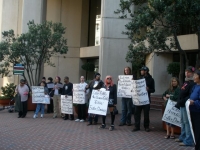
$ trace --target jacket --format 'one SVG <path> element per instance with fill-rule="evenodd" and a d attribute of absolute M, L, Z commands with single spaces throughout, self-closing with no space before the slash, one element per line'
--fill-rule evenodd
<path fill-rule="evenodd" d="M 53 89 L 50 91 L 49 92 L 50 97 L 53 97 L 54 95 L 55 90 Z M 59 92 L 57 93 L 61 95 L 62 93 L 62 89 L 64 88 L 61 88 L 57 91 Z M 57 84 L 62 84 L 61 82 Z M 54 84 L 56 85 L 57 83 Z"/>
<path fill-rule="evenodd" d="M 66 84 L 64 84 L 62 92 L 62 95 L 67 95 L 72 96 L 72 94 L 73 84 L 70 82 Z"/>
<path fill-rule="evenodd" d="M 109 95 L 109 99 L 113 99 L 114 100 L 113 103 L 116 104 L 117 104 L 117 88 L 115 84 L 113 86 L 109 86 L 109 87 L 107 90 L 105 85 L 104 88 L 108 91 L 110 91 Z"/>

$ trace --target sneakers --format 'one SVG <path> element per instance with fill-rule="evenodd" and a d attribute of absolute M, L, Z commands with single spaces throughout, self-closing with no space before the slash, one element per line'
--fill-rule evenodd
<path fill-rule="evenodd" d="M 35 113 L 33 117 L 34 119 L 38 117 L 37 116 Z"/>
<path fill-rule="evenodd" d="M 115 130 L 114 129 L 114 125 L 112 125 L 109 127 L 109 131 Z"/>
<path fill-rule="evenodd" d="M 178 146 L 188 146 L 182 142 L 178 144 L 180 145 Z"/>
<path fill-rule="evenodd" d="M 82 119 L 81 118 L 80 122 L 84 122 L 86 120 Z"/>
<path fill-rule="evenodd" d="M 79 122 L 80 120 L 81 119 L 76 119 L 75 122 Z"/>
<path fill-rule="evenodd" d="M 175 142 L 183 142 L 181 140 L 177 138 L 176 140 L 175 138 Z"/>
<path fill-rule="evenodd" d="M 43 114 L 41 114 L 41 118 L 43 118 Z"/>
<path fill-rule="evenodd" d="M 107 126 L 104 124 L 103 124 L 99 126 L 99 129 L 103 129 Z"/>

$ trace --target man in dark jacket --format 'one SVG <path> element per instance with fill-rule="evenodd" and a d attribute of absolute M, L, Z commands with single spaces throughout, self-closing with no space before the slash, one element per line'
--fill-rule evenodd
<path fill-rule="evenodd" d="M 72 96 L 72 93 L 73 85 L 70 81 L 69 83 L 69 77 L 66 76 L 64 79 L 65 84 L 64 84 L 63 88 L 62 95 L 71 96 Z M 68 114 L 65 114 L 64 120 L 65 120 L 69 119 L 69 118 Z M 71 114 L 70 115 L 70 120 L 74 120 L 74 116 L 75 115 Z"/>
<path fill-rule="evenodd" d="M 90 85 L 87 85 L 85 89 L 87 90 L 88 88 L 90 91 L 90 95 L 91 95 L 93 90 L 97 90 L 103 87 L 104 86 L 104 82 L 101 80 L 100 79 L 101 75 L 98 73 L 96 73 L 95 76 L 94 80 L 93 80 L 88 84 Z M 94 124 L 96 125 L 98 121 L 98 115 L 89 114 L 89 118 L 88 121 L 89 121 L 88 125 L 92 125 L 92 120 L 94 117 Z"/>
<path fill-rule="evenodd" d="M 135 106 L 136 111 L 135 109 L 135 128 L 131 131 L 136 131 L 140 130 L 140 127 L 141 113 L 143 109 L 144 115 L 144 127 L 146 132 L 149 132 L 150 131 L 149 126 L 149 118 L 150 104 L 145 104 L 147 105 Z M 151 103 L 150 95 L 155 92 L 155 87 L 154 80 L 150 74 L 149 73 L 149 68 L 145 66 L 143 67 L 142 67 L 140 71 L 141 71 L 141 79 L 145 79 L 146 83 L 146 89 L 148 93 L 149 100 Z"/>
<path fill-rule="evenodd" d="M 48 86 L 49 85 L 54 85 L 53 80 L 52 76 L 51 78 L 50 76 L 48 79 L 49 82 L 47 83 L 48 91 L 50 92 L 48 93 L 51 98 L 53 94 L 53 93 L 52 89 L 53 91 L 53 87 Z M 53 113 L 53 100 L 54 99 L 50 98 L 50 104 L 47 105 L 47 113 Z"/>
<path fill-rule="evenodd" d="M 185 81 L 181 88 L 177 104 L 176 105 L 177 108 L 180 108 L 181 114 L 181 134 L 178 139 L 175 139 L 176 142 L 182 142 L 178 144 L 181 146 L 190 146 L 194 144 L 193 142 L 193 138 L 191 132 L 189 123 L 185 106 L 186 101 L 189 99 L 192 89 L 195 84 L 193 80 L 193 74 L 195 70 L 195 68 L 191 66 L 189 66 L 185 71 Z"/>

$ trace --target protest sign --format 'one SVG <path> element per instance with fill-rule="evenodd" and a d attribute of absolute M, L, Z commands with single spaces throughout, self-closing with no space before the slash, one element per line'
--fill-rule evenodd
<path fill-rule="evenodd" d="M 109 96 L 110 91 L 103 91 L 93 90 L 92 93 L 89 106 L 88 113 L 96 114 L 100 115 L 104 115 L 105 116 L 107 112 L 107 111 Z"/>
<path fill-rule="evenodd" d="M 65 114 L 73 114 L 72 97 L 73 96 L 68 96 L 66 97 L 65 95 L 61 95 L 61 112 Z"/>
<path fill-rule="evenodd" d="M 47 83 L 47 87 L 50 88 L 54 88 L 55 84 L 53 83 Z"/>
<path fill-rule="evenodd" d="M 180 110 L 177 108 L 175 106 L 177 102 L 173 101 L 169 99 L 168 100 L 168 101 L 163 115 L 162 120 L 171 124 L 181 127 L 181 117 Z"/>
<path fill-rule="evenodd" d="M 131 75 L 119 75 L 118 87 L 117 92 L 117 97 L 122 97 L 131 98 L 132 94 L 131 92 L 132 88 L 132 80 L 133 76 Z"/>
<path fill-rule="evenodd" d="M 195 138 L 193 128 L 191 120 L 190 112 L 189 108 L 190 104 L 190 100 L 187 100 L 185 104 L 188 118 L 189 123 L 191 132 L 193 137 L 194 142 L 196 145 Z"/>
<path fill-rule="evenodd" d="M 132 92 L 132 98 L 133 104 L 137 106 L 149 104 L 149 100 L 148 93 L 146 89 L 146 83 L 145 79 L 141 79 L 139 80 L 132 80 L 133 87 Z"/>
<path fill-rule="evenodd" d="M 73 103 L 80 104 L 85 104 L 85 84 L 73 84 Z"/>
<path fill-rule="evenodd" d="M 42 86 L 32 86 L 32 103 L 37 103 L 50 104 L 50 100 L 49 96 L 44 94 L 44 87 Z"/>

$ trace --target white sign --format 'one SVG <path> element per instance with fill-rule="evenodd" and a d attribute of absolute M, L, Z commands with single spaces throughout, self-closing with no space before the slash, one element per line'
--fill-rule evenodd
<path fill-rule="evenodd" d="M 61 95 L 61 112 L 65 114 L 73 114 L 72 97 L 73 96 L 68 96 L 66 97 L 65 95 Z"/>
<path fill-rule="evenodd" d="M 119 75 L 118 87 L 117 94 L 118 97 L 122 97 L 131 98 L 132 94 L 131 92 L 132 88 L 132 82 L 133 76 L 131 75 Z"/>
<path fill-rule="evenodd" d="M 50 100 L 49 96 L 44 94 L 44 87 L 42 86 L 32 86 L 32 103 L 37 103 L 50 104 Z"/>
<path fill-rule="evenodd" d="M 54 83 L 47 83 L 47 87 L 50 88 L 54 88 L 55 84 L 54 86 Z"/>
<path fill-rule="evenodd" d="M 92 93 L 89 106 L 88 113 L 95 114 L 103 115 L 105 116 L 107 112 L 107 111 L 109 96 L 110 91 L 93 90 Z"/>
<path fill-rule="evenodd" d="M 190 100 L 187 100 L 185 104 L 188 118 L 190 126 L 190 128 L 193 138 L 195 144 L 196 144 L 195 139 L 193 128 L 191 120 L 190 112 L 189 108 L 190 104 Z"/>
<path fill-rule="evenodd" d="M 54 85 L 58 88 L 63 88 L 63 84 L 56 83 L 58 84 Z"/>
<path fill-rule="evenodd" d="M 171 100 L 169 98 L 166 106 L 165 111 L 163 115 L 162 120 L 168 123 L 181 127 L 181 117 L 180 110 L 174 106 L 178 103 Z"/>
<path fill-rule="evenodd" d="M 145 79 L 141 79 L 139 80 L 132 80 L 133 87 L 132 92 L 132 96 L 133 104 L 137 106 L 149 104 L 149 100 L 148 93 L 146 89 L 146 83 Z"/>
<path fill-rule="evenodd" d="M 73 84 L 73 103 L 81 104 L 85 104 L 85 84 Z"/>
<path fill-rule="evenodd" d="M 44 87 L 42 86 L 32 86 L 32 93 L 43 93 L 44 95 Z"/>

